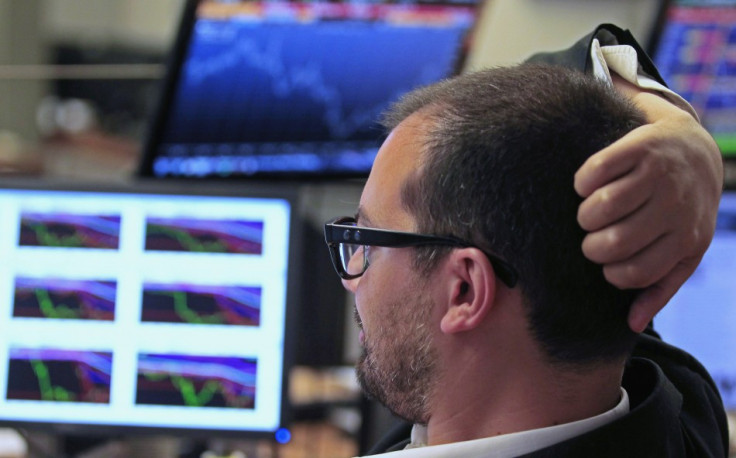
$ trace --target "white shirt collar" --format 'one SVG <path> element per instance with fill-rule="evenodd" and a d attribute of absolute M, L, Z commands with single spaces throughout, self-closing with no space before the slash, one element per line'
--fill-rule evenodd
<path fill-rule="evenodd" d="M 605 81 L 611 82 L 611 71 L 615 72 L 624 79 L 641 88 L 658 92 L 672 103 L 690 114 L 699 122 L 699 118 L 693 107 L 681 96 L 644 73 L 639 66 L 637 52 L 631 45 L 617 45 L 601 46 L 598 39 L 593 39 L 590 50 L 593 74 L 598 78 Z"/>
<path fill-rule="evenodd" d="M 379 455 L 387 458 L 392 457 L 409 458 L 413 457 L 432 458 L 454 458 L 460 456 L 467 458 L 504 458 L 517 456 L 535 451 L 583 434 L 609 423 L 623 416 L 629 412 L 629 400 L 627 392 L 621 387 L 621 400 L 615 407 L 594 417 L 560 425 L 468 441 L 432 446 L 426 446 L 427 438 L 426 426 L 414 425 L 411 436 L 412 442 L 406 449 Z"/>

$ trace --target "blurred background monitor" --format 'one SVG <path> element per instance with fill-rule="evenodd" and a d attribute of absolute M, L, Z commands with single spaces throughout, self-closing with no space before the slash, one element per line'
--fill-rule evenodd
<path fill-rule="evenodd" d="M 478 0 L 339 1 L 321 2 L 271 1 L 201 1 L 189 1 L 185 10 L 160 109 L 146 143 L 140 173 L 144 176 L 167 177 L 280 177 L 306 179 L 367 176 L 383 135 L 376 120 L 387 105 L 409 90 L 454 75 L 462 64 L 466 37 L 475 20 Z"/>
<path fill-rule="evenodd" d="M 118 434 L 137 431 L 183 432 L 208 437 L 231 434 L 276 437 L 283 432 L 288 412 L 285 394 L 293 332 L 291 303 L 298 298 L 295 260 L 299 258 L 299 239 L 294 229 L 294 196 L 284 190 L 248 189 L 231 184 L 226 188 L 198 185 L 196 193 L 176 182 L 113 187 L 42 187 L 37 180 L 14 187 L 6 182 L 0 190 L 0 256 L 0 283 L 4 298 L 0 303 L 0 422 L 20 427 L 47 426 L 60 432 Z"/>
<path fill-rule="evenodd" d="M 736 159 L 736 0 L 670 0 L 654 53 L 655 64 L 670 87 L 691 103 L 698 113 L 705 128 L 713 135 L 726 159 Z"/>
<path fill-rule="evenodd" d="M 665 340 L 692 353 L 708 369 L 719 388 L 727 409 L 736 412 L 736 332 L 736 239 L 736 191 L 726 191 L 722 198 L 715 235 L 711 245 L 697 269 L 671 301 L 655 319 L 654 326 Z"/>

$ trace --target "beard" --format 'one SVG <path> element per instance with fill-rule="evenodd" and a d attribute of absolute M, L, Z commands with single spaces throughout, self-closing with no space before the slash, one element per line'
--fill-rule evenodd
<path fill-rule="evenodd" d="M 384 320 L 385 326 L 378 327 L 370 338 L 366 335 L 364 340 L 363 353 L 357 364 L 356 370 L 358 380 L 364 392 L 371 398 L 381 403 L 396 415 L 413 423 L 427 424 L 430 416 L 429 402 L 436 380 L 436 352 L 432 342 L 429 324 L 432 305 L 426 298 L 419 297 L 413 304 L 394 304 L 388 308 L 396 313 Z M 355 315 L 360 327 L 360 320 L 356 309 Z"/>

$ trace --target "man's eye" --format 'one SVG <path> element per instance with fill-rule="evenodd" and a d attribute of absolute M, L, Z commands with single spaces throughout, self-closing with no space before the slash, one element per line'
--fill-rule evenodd
<path fill-rule="evenodd" d="M 370 260 L 371 253 L 372 251 L 370 246 L 363 246 L 364 254 L 364 262 L 366 267 L 370 265 L 371 259 Z"/>

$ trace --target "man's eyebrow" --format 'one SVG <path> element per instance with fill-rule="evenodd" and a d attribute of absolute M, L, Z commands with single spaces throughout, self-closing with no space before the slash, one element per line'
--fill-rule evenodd
<path fill-rule="evenodd" d="M 366 226 L 371 226 L 371 221 L 369 217 L 365 214 L 365 209 L 364 211 L 363 207 L 358 207 L 358 209 L 355 215 L 355 220 L 357 225 Z"/>

